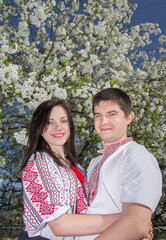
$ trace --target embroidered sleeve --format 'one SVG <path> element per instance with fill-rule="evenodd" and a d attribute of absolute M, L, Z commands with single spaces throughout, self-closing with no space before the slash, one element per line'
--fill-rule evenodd
<path fill-rule="evenodd" d="M 55 219 L 59 217 L 70 209 L 70 206 L 66 202 L 64 193 L 63 182 L 58 171 L 58 169 L 49 159 L 46 155 L 41 153 L 37 153 L 35 159 L 33 155 L 22 172 L 22 178 L 23 191 L 24 209 L 24 220 L 26 227 L 29 231 L 36 229 L 40 226 L 47 223 L 47 222 Z"/>

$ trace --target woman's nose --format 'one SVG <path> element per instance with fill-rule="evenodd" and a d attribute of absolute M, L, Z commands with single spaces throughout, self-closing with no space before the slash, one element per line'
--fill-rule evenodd
<path fill-rule="evenodd" d="M 57 123 L 59 122 L 55 123 L 54 124 L 54 129 L 57 130 L 61 130 L 62 128 L 61 123 Z"/>

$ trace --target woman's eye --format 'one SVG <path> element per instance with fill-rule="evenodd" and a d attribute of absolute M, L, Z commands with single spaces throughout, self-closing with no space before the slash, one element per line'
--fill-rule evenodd
<path fill-rule="evenodd" d="M 60 122 L 65 123 L 69 121 L 66 119 L 64 119 Z"/>
<path fill-rule="evenodd" d="M 52 121 L 50 121 L 49 120 L 48 125 L 54 124 Z"/>

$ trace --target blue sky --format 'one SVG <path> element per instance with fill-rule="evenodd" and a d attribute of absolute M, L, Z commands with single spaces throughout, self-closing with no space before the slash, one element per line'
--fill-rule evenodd
<path fill-rule="evenodd" d="M 131 3 L 137 3 L 138 5 L 137 9 L 134 13 L 134 14 L 132 18 L 132 25 L 134 25 L 147 22 L 153 22 L 158 23 L 161 29 L 163 34 L 166 35 L 166 0 L 131 0 Z M 157 48 L 157 38 L 153 38 L 153 44 L 150 46 L 146 48 L 149 49 Z"/>

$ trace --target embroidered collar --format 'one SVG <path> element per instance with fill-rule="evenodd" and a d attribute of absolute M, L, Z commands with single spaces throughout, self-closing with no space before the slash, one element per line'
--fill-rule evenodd
<path fill-rule="evenodd" d="M 112 153 L 116 151 L 119 147 L 131 141 L 133 141 L 133 138 L 131 137 L 128 138 L 123 140 L 115 143 L 111 144 L 104 145 L 104 155 L 109 156 L 111 153 L 112 151 Z"/>
<path fill-rule="evenodd" d="M 131 141 L 133 141 L 133 138 L 131 137 L 124 140 L 114 143 L 110 145 L 104 145 L 104 149 L 99 152 L 103 154 L 103 155 L 100 160 L 94 168 L 91 174 L 89 179 L 90 193 L 90 201 L 94 201 L 93 200 L 95 197 L 97 190 L 99 178 L 99 175 L 100 169 L 102 165 L 105 161 L 105 160 L 119 149 L 119 147 Z"/>

